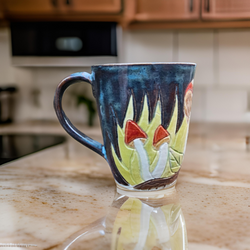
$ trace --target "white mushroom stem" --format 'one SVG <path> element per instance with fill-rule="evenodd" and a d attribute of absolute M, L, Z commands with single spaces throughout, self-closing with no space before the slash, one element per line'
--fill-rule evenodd
<path fill-rule="evenodd" d="M 159 149 L 159 159 L 155 168 L 152 173 L 153 178 L 160 178 L 163 173 L 168 160 L 169 152 L 168 147 L 168 143 L 166 142 L 162 144 Z"/>
<path fill-rule="evenodd" d="M 134 250 L 140 250 L 145 248 L 145 246 L 147 239 L 149 231 L 151 215 L 152 217 L 155 228 L 156 229 L 159 242 L 162 247 L 162 249 L 171 250 L 170 242 L 170 231 L 168 225 L 166 221 L 166 217 L 160 207 L 156 208 L 151 207 L 146 204 L 142 203 L 141 211 L 140 216 L 140 230 L 138 240 Z"/>
<path fill-rule="evenodd" d="M 135 139 L 134 142 L 134 146 L 139 156 L 140 164 L 140 171 L 142 179 L 145 181 L 152 179 L 154 179 L 153 178 L 149 170 L 149 166 L 148 157 L 146 152 L 143 146 L 143 142 L 139 139 Z"/>
<path fill-rule="evenodd" d="M 166 221 L 166 218 L 163 212 L 160 207 L 154 209 L 151 215 L 154 221 L 156 230 L 157 231 L 158 239 L 160 244 L 163 244 L 163 249 L 171 249 L 170 244 L 167 248 L 166 242 L 167 244 L 170 240 L 170 231 Z"/>
<path fill-rule="evenodd" d="M 149 229 L 150 217 L 151 214 L 154 208 L 151 207 L 143 203 L 142 204 L 140 216 L 140 228 L 139 237 L 136 245 L 134 249 L 135 250 L 139 250 L 144 249 L 145 244 L 147 239 Z"/>

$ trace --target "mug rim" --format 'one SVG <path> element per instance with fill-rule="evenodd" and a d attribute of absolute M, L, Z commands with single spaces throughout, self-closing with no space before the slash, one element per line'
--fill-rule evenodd
<path fill-rule="evenodd" d="M 91 67 L 106 66 L 135 66 L 152 65 L 191 65 L 195 66 L 197 65 L 196 63 L 188 62 L 138 62 L 134 63 L 117 63 L 101 64 L 96 64 L 91 66 Z"/>

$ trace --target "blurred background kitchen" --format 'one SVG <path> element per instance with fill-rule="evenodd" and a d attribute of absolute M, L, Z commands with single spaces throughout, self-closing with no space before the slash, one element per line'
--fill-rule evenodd
<path fill-rule="evenodd" d="M 117 62 L 196 62 L 197 66 L 191 122 L 220 123 L 250 123 L 250 2 L 241 0 L 114 0 L 0 0 L 0 86 L 15 86 L 19 89 L 16 95 L 16 103 L 13 118 L 14 122 L 39 121 L 57 121 L 52 102 L 55 89 L 60 80 L 73 72 L 84 71 L 91 72 L 90 65 Z M 66 53 L 59 56 L 53 51 L 60 50 L 56 44 L 60 35 L 49 40 L 55 48 L 46 54 L 38 53 L 35 49 L 28 55 L 29 51 L 13 54 L 13 46 L 23 39 L 34 46 L 39 42 L 31 37 L 29 33 L 19 25 L 18 35 L 13 36 L 12 23 L 19 24 L 23 23 L 46 22 L 56 23 L 58 29 L 64 30 L 60 22 L 91 22 L 101 22 L 94 25 L 95 29 L 104 22 L 112 22 L 113 31 L 110 31 L 110 47 L 114 46 L 111 40 L 115 41 L 116 45 L 109 55 L 97 54 L 87 56 L 67 46 L 60 49 Z M 93 100 L 91 88 L 88 84 L 83 83 L 71 87 L 66 93 L 64 100 L 65 111 L 74 123 L 88 124 Z M 81 37 L 80 52 L 85 45 L 85 41 L 93 39 L 93 46 L 100 47 L 102 42 L 101 35 L 96 41 L 89 31 L 87 38 Z M 77 37 L 77 31 L 75 35 L 61 34 L 61 37 Z M 98 125 L 98 120 L 95 114 L 94 125 Z M 117 25 L 114 32 L 114 23 Z"/>
<path fill-rule="evenodd" d="M 103 159 L 68 136 L 68 142 L 35 154 L 30 153 L 61 143 L 65 140 L 66 133 L 59 124 L 53 108 L 53 98 L 56 87 L 61 80 L 72 73 L 82 71 L 91 72 L 90 65 L 107 63 L 160 62 L 196 62 L 197 66 L 194 83 L 194 94 L 190 130 L 185 158 L 178 180 L 177 190 L 186 223 L 190 250 L 205 249 L 213 250 L 250 249 L 250 222 L 249 213 L 250 167 L 250 0 L 0 0 L 0 124 L 0 164 L 10 161 L 7 165 L 1 166 L 0 181 L 1 210 L 0 243 L 18 243 L 37 244 L 37 249 L 61 249 L 62 242 L 106 214 L 114 196 L 115 184 L 107 163 Z M 90 84 L 85 83 L 77 83 L 67 89 L 63 99 L 63 104 L 65 112 L 75 126 L 96 140 L 101 140 L 98 118 L 95 112 L 96 108 Z M 98 241 L 93 241 L 100 249 L 104 249 L 103 245 Z M 11 161 L 27 154 L 32 154 L 16 161 Z M 11 108 L 9 104 L 15 104 L 12 115 Z M 81 249 L 86 244 L 80 244 L 77 249 Z M 87 128 L 88 124 L 95 127 Z"/>

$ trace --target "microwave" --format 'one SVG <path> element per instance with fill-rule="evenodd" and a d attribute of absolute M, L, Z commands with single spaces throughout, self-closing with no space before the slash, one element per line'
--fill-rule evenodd
<path fill-rule="evenodd" d="M 113 22 L 11 22 L 10 26 L 11 34 L 12 65 L 16 66 L 89 66 L 95 64 L 114 63 L 119 62 L 118 57 L 119 39 L 121 32 L 120 26 Z"/>

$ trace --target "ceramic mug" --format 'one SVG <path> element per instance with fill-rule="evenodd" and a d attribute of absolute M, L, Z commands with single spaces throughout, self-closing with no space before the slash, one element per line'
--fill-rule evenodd
<path fill-rule="evenodd" d="M 118 188 L 125 190 L 140 191 L 153 191 L 174 186 L 179 172 L 185 151 L 190 119 L 193 91 L 193 81 L 196 64 L 192 63 L 138 63 L 134 64 L 117 64 L 97 65 L 91 67 L 92 73 L 81 72 L 73 74 L 61 81 L 56 90 L 54 101 L 54 106 L 58 119 L 65 130 L 75 139 L 105 158 L 111 169 Z M 80 80 L 92 84 L 93 95 L 96 99 L 103 137 L 104 145 L 92 139 L 74 127 L 65 114 L 62 108 L 62 96 L 67 87 Z"/>

